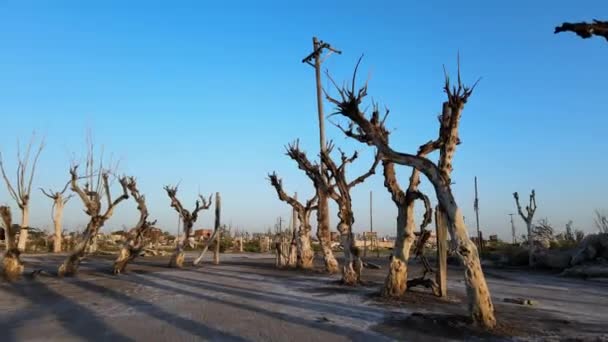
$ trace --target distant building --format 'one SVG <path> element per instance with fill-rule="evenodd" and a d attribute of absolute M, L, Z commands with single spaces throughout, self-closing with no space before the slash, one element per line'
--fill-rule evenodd
<path fill-rule="evenodd" d="M 198 240 L 207 239 L 209 239 L 211 236 L 213 232 L 213 230 L 209 229 L 198 229 L 194 231 L 194 238 Z"/>

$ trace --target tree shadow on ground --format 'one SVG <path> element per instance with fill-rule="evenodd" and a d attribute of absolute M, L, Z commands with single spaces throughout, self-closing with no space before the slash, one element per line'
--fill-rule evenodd
<path fill-rule="evenodd" d="M 202 287 L 209 290 L 260 301 L 264 301 L 314 311 L 321 313 L 329 312 L 338 313 L 344 316 L 359 319 L 382 318 L 386 314 L 387 310 L 363 306 L 355 306 L 344 303 L 336 303 L 329 301 L 318 300 L 312 298 L 294 295 L 284 295 L 273 292 L 263 290 L 258 287 L 251 289 L 227 285 L 224 283 L 207 280 L 186 278 L 171 274 L 152 274 L 147 276 L 158 278 L 160 280 L 169 280 L 178 284 L 184 284 L 193 287 Z"/>
<path fill-rule="evenodd" d="M 229 333 L 224 332 L 214 328 L 209 327 L 199 322 L 181 317 L 165 310 L 151 303 L 97 284 L 79 279 L 73 279 L 71 283 L 85 290 L 96 293 L 101 296 L 108 297 L 120 302 L 141 313 L 169 323 L 183 330 L 205 339 L 218 339 L 224 341 L 245 341 L 245 339 Z"/>
<path fill-rule="evenodd" d="M 7 317 L 6 322 L 0 324 L 2 328 L 3 341 L 16 341 L 21 340 L 15 337 L 13 329 L 18 326 L 23 322 L 41 317 L 44 313 L 55 316 L 58 321 L 64 329 L 73 335 L 88 340 L 108 340 L 121 342 L 134 340 L 123 335 L 104 322 L 102 318 L 95 314 L 93 311 L 50 288 L 44 283 L 37 281 L 31 282 L 23 282 L 7 284 L 1 288 L 12 295 L 22 297 L 39 311 L 29 310 L 24 314 L 19 314 Z"/>
<path fill-rule="evenodd" d="M 309 320 L 305 318 L 266 309 L 263 305 L 259 306 L 248 304 L 244 301 L 253 299 L 251 292 L 230 289 L 226 286 L 218 285 L 212 283 L 206 284 L 203 282 L 183 280 L 179 277 L 172 279 L 163 279 L 166 274 L 160 275 L 151 274 L 145 276 L 134 275 L 132 274 L 128 277 L 121 277 L 121 280 L 128 281 L 177 294 L 183 295 L 198 299 L 230 306 L 239 309 L 266 316 L 275 319 L 302 326 L 324 331 L 349 338 L 356 341 L 382 340 L 382 336 L 375 333 L 354 329 L 349 327 L 323 323 L 319 320 L 315 321 Z M 223 293 L 227 293 L 235 296 L 235 300 L 233 301 L 206 294 L 183 289 L 180 285 L 189 282 L 195 283 L 191 286 L 202 287 Z M 147 279 L 150 276 L 156 277 L 160 280 L 175 282 L 175 286 L 171 285 L 163 284 Z M 305 304 L 302 308 L 308 309 L 315 308 L 315 304 Z M 315 310 L 322 314 L 328 311 L 317 307 Z M 282 301 L 288 305 L 292 303 L 297 306 L 297 301 Z M 369 319 L 364 313 L 359 314 Z M 264 295 L 262 297 L 256 300 L 264 300 Z"/>

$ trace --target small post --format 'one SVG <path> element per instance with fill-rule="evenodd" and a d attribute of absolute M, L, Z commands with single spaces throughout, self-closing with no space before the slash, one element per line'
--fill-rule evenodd
<path fill-rule="evenodd" d="M 448 250 L 447 241 L 447 224 L 444 212 L 437 205 L 435 213 L 436 232 L 437 250 L 438 268 L 436 276 L 436 281 L 439 288 L 439 297 L 447 297 L 447 248 Z"/>
<path fill-rule="evenodd" d="M 221 239 L 220 224 L 221 202 L 220 193 L 216 191 L 215 202 L 215 224 L 214 229 L 216 233 L 216 244 L 214 254 L 214 264 L 218 265 L 220 261 L 220 245 Z"/>

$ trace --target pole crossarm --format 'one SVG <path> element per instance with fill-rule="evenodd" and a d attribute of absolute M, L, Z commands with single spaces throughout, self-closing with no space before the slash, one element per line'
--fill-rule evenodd
<path fill-rule="evenodd" d="M 311 53 L 302 60 L 302 63 L 306 63 L 315 68 L 315 64 L 311 62 L 314 59 L 319 57 L 323 51 L 323 49 L 326 49 L 333 53 L 341 54 L 342 52 L 341 51 L 334 48 L 328 43 L 321 41 L 320 40 L 318 47 Z"/>

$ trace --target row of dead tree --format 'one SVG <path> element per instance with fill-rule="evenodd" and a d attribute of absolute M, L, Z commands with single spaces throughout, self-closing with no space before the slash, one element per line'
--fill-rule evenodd
<path fill-rule="evenodd" d="M 333 199 L 337 203 L 339 223 L 337 227 L 344 252 L 344 262 L 341 269 L 343 283 L 353 285 L 359 283 L 363 264 L 354 243 L 352 227 L 354 220 L 350 190 L 373 174 L 378 163 L 382 162 L 384 184 L 397 208 L 397 236 L 382 294 L 389 297 L 401 297 L 412 283 L 408 283 L 407 268 L 411 247 L 415 239 L 414 207 L 416 200 L 421 200 L 425 207 L 425 216 L 420 226 L 422 237 L 433 216 L 429 199 L 419 188 L 421 172 L 433 186 L 438 202 L 434 212 L 439 233 L 446 227 L 451 237 L 452 247 L 464 266 L 465 281 L 469 312 L 474 323 L 486 328 L 495 328 L 496 322 L 491 296 L 482 270 L 477 248 L 469 237 L 462 213 L 451 191 L 451 180 L 452 166 L 456 147 L 460 144 L 459 127 L 462 112 L 476 85 L 469 87 L 462 84 L 459 67 L 456 87 L 452 87 L 446 72 L 444 90 L 447 96 L 439 116 L 439 128 L 437 138 L 421 145 L 415 154 L 394 150 L 389 141 L 389 133 L 385 125 L 388 109 L 383 116 L 375 103 L 370 116 L 360 109 L 362 102 L 367 95 L 367 83 L 356 90 L 357 62 L 350 87 L 340 87 L 328 76 L 338 91 L 339 98 L 332 97 L 325 91 L 326 99 L 337 107 L 334 114 L 347 119 L 348 127 L 335 124 L 347 137 L 376 148 L 376 157 L 370 169 L 364 174 L 351 181 L 346 179 L 346 167 L 358 157 L 356 153 L 349 157 L 340 150 L 340 160 L 332 159 L 333 144 L 321 149 L 320 165 L 309 160 L 305 152 L 300 149 L 297 141 L 286 146 L 287 154 L 310 179 L 315 189 L 315 197 L 303 203 L 284 192 L 281 179 L 274 173 L 269 175 L 270 184 L 276 189 L 279 199 L 290 204 L 297 214 L 300 223 L 298 231 L 291 244 L 287 263 L 302 268 L 311 268 L 313 256 L 310 241 L 310 214 L 317 210 L 317 234 L 321 247 L 326 270 L 334 274 L 340 269 L 331 249 L 330 230 L 326 197 Z M 555 33 L 570 31 L 584 38 L 588 38 L 594 35 L 608 39 L 608 22 L 596 21 L 592 23 L 565 23 L 555 29 Z M 519 213 L 528 226 L 528 237 L 531 241 L 530 227 L 536 206 L 535 195 L 532 191 L 527 216 L 521 210 L 517 193 L 514 194 Z M 413 169 L 406 190 L 398 182 L 395 172 L 395 165 L 409 166 Z M 428 154 L 439 150 L 439 160 L 435 162 L 429 159 Z M 437 236 L 439 242 L 445 237 Z"/>
<path fill-rule="evenodd" d="M 331 142 L 320 154 L 321 164 L 311 161 L 299 146 L 298 141 L 287 145 L 286 153 L 311 180 L 315 190 L 315 197 L 304 202 L 288 195 L 283 188 L 281 179 L 275 173 L 269 174 L 269 180 L 281 200 L 290 204 L 296 212 L 299 220 L 298 234 L 291 246 L 296 251 L 297 268 L 311 268 L 313 255 L 310 242 L 310 214 L 317 210 L 317 236 L 320 243 L 326 271 L 332 273 L 341 271 L 342 283 L 354 286 L 360 282 L 363 265 L 358 249 L 354 245 L 353 225 L 354 221 L 350 192 L 352 188 L 374 174 L 378 164 L 382 164 L 384 184 L 397 208 L 397 236 L 382 294 L 388 297 L 401 297 L 412 283 L 408 281 L 407 266 L 417 227 L 414 216 L 414 206 L 417 199 L 424 204 L 425 214 L 420 226 L 422 237 L 433 216 L 433 210 L 428 196 L 419 189 L 421 172 L 432 183 L 439 203 L 435 209 L 436 224 L 444 226 L 449 231 L 455 252 L 461 259 L 465 269 L 465 282 L 469 299 L 469 310 L 474 322 L 491 329 L 496 323 L 493 306 L 481 266 L 476 246 L 470 239 L 460 210 L 451 191 L 451 174 L 456 147 L 460 144 L 459 125 L 463 110 L 476 85 L 469 87 L 462 83 L 459 67 L 457 84 L 453 87 L 446 72 L 444 90 L 448 98 L 442 105 L 437 138 L 420 146 L 416 154 L 411 154 L 395 151 L 389 143 L 389 133 L 385 125 L 389 111 L 382 114 L 375 103 L 369 117 L 361 108 L 362 102 L 367 95 L 367 83 L 359 89 L 355 88 L 357 70 L 360 60 L 355 69 L 350 87 L 339 87 L 332 81 L 340 97 L 334 97 L 325 92 L 326 99 L 336 106 L 335 114 L 348 120 L 348 126 L 335 124 L 346 136 L 375 148 L 376 156 L 370 168 L 363 174 L 351 180 L 346 178 L 346 169 L 357 157 L 357 152 L 350 156 L 341 151 L 338 159 L 333 157 L 334 146 Z M 323 197 L 333 199 L 337 204 L 339 221 L 337 226 L 344 255 L 344 263 L 339 267 L 331 248 L 328 208 L 320 204 Z M 407 188 L 403 188 L 398 181 L 395 168 L 398 164 L 413 167 Z M 439 150 L 439 160 L 435 162 L 429 159 L 427 155 Z"/>
<path fill-rule="evenodd" d="M 41 189 L 44 194 L 53 200 L 52 214 L 55 230 L 54 251 L 60 253 L 62 241 L 62 219 L 64 206 L 73 195 L 79 197 L 89 220 L 78 242 L 58 269 L 58 276 L 68 276 L 76 274 L 82 260 L 86 257 L 95 238 L 108 219 L 112 217 L 115 209 L 120 203 L 131 197 L 135 200 L 139 214 L 139 219 L 133 228 L 128 231 L 124 242 L 113 265 L 113 274 L 119 274 L 124 272 L 129 262 L 141 254 L 144 247 L 144 237 L 157 221 L 149 221 L 149 214 L 144 195 L 139 192 L 135 177 L 116 177 L 112 168 L 105 168 L 100 160 L 99 167 L 95 167 L 93 156 L 93 147 L 91 143 L 84 174 L 79 174 L 77 165 L 70 168 L 70 179 L 61 191 L 46 191 Z M 0 155 L 0 168 L 9 192 L 17 204 L 21 212 L 21 225 L 13 224 L 11 209 L 7 206 L 0 206 L 0 216 L 5 238 L 6 251 L 3 261 L 3 276 L 9 280 L 17 280 L 25 269 L 19 255 L 25 250 L 28 239 L 29 219 L 29 206 L 32 183 L 38 159 L 44 146 L 42 141 L 39 146 L 38 151 L 32 158 L 32 165 L 28 167 L 33 138 L 23 156 L 18 152 L 17 180 L 14 188 L 8 177 Z M 186 210 L 177 197 L 178 187 L 165 186 L 164 188 L 171 201 L 171 205 L 178 213 L 183 225 L 183 234 L 178 240 L 168 266 L 181 268 L 184 264 L 185 255 L 184 250 L 200 212 L 211 207 L 212 196 L 205 198 L 200 194 L 193 210 Z M 215 194 L 215 229 L 199 256 L 194 261 L 194 265 L 199 264 L 211 243 L 215 242 L 214 261 L 219 263 L 220 215 L 220 194 Z M 119 196 L 113 199 L 111 192 L 112 182 L 117 179 L 121 190 Z M 69 187 L 74 194 L 65 197 L 65 192 Z"/>

